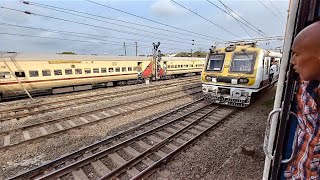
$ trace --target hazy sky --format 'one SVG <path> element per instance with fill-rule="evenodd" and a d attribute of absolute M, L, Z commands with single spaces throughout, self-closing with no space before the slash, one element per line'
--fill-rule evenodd
<path fill-rule="evenodd" d="M 101 17 L 96 17 L 80 14 L 94 19 L 81 17 L 31 5 L 26 5 L 17 0 L 1 0 L 0 6 L 35 13 L 40 15 L 28 15 L 21 12 L 12 11 L 0 8 L 0 51 L 9 51 L 37 53 L 55 53 L 65 51 L 71 51 L 82 54 L 100 54 L 117 55 L 124 54 L 124 47 L 122 43 L 126 42 L 128 55 L 135 55 L 134 41 L 138 43 L 138 54 L 151 54 L 152 42 L 161 42 L 161 50 L 165 53 L 196 50 L 201 49 L 207 51 L 211 45 L 222 40 L 231 40 L 263 36 L 244 26 L 248 32 L 247 34 L 233 18 L 218 9 L 206 0 L 189 1 L 175 0 L 177 2 L 202 16 L 212 22 L 206 21 L 169 0 L 138 1 L 118 0 L 111 1 L 103 0 L 91 0 L 99 3 L 156 21 L 152 22 L 126 14 L 83 0 L 55 1 L 51 0 L 41 1 L 28 1 L 30 2 L 53 6 L 66 9 L 71 13 L 76 13 L 69 10 L 93 14 Z M 261 0 L 265 6 L 256 0 L 247 1 L 239 0 L 222 0 L 226 5 L 269 36 L 285 35 L 285 22 L 287 17 L 288 1 Z M 282 45 L 282 41 L 271 41 L 267 44 L 263 41 L 260 46 L 271 49 Z M 209 0 L 213 3 L 225 10 L 222 4 L 217 0 Z M 149 26 L 145 27 L 114 20 L 119 20 Z M 22 28 L 21 26 L 37 28 L 42 28 L 39 30 Z M 68 31 L 68 34 L 55 33 L 58 31 Z M 168 26 L 173 26 L 183 30 L 174 29 Z M 21 35 L 36 36 L 28 37 L 16 36 Z M 46 39 L 48 38 L 59 38 L 57 39 Z M 61 18 L 59 20 L 52 18 Z"/>

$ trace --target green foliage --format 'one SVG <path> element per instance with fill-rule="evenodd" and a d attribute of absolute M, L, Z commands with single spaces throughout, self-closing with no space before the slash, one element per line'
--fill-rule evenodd
<path fill-rule="evenodd" d="M 76 55 L 76 53 L 72 52 L 63 52 L 60 54 L 67 54 L 72 55 Z"/>
<path fill-rule="evenodd" d="M 192 53 L 192 57 L 206 57 L 207 53 L 208 52 L 200 51 L 196 51 Z M 180 52 L 174 57 L 191 57 L 191 52 Z"/>

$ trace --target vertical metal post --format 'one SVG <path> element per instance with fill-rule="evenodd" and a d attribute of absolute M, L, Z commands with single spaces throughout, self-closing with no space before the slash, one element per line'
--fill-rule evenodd
<path fill-rule="evenodd" d="M 138 45 L 136 41 L 135 43 L 135 51 L 137 57 L 138 55 Z"/>
<path fill-rule="evenodd" d="M 127 54 L 126 49 L 126 43 L 124 41 L 124 56 L 128 55 Z"/>
<path fill-rule="evenodd" d="M 158 62 L 160 58 L 161 54 L 161 51 L 158 51 L 160 44 L 160 42 L 156 43 L 158 44 L 153 43 L 153 67 L 154 77 L 156 81 L 158 78 Z M 160 56 L 159 54 L 160 52 Z"/>

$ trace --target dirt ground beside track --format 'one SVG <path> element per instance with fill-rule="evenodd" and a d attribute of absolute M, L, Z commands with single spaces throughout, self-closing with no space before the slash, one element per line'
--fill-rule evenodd
<path fill-rule="evenodd" d="M 263 148 L 264 134 L 266 126 L 267 117 L 273 106 L 274 96 L 276 88 L 273 88 L 260 98 L 252 105 L 244 109 L 240 110 L 223 123 L 217 128 L 211 131 L 208 135 L 203 137 L 200 141 L 191 146 L 182 153 L 169 161 L 167 164 L 160 167 L 158 171 L 148 178 L 150 179 L 202 179 L 215 180 L 219 179 L 223 180 L 228 179 L 233 180 L 235 179 L 240 180 L 262 179 L 264 164 L 264 157 Z"/>

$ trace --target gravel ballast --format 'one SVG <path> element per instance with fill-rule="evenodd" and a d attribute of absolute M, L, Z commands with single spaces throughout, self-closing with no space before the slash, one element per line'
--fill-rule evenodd
<path fill-rule="evenodd" d="M 152 174 L 148 179 L 156 180 L 165 179 L 203 179 L 214 180 L 219 179 L 223 180 L 228 179 L 232 180 L 237 179 L 249 180 L 250 179 L 262 179 L 263 168 L 264 164 L 264 157 L 263 149 L 264 133 L 266 126 L 267 117 L 273 106 L 273 98 L 275 91 L 275 87 L 260 98 L 253 104 L 245 109 L 241 109 L 218 127 L 214 129 L 207 135 L 203 137 L 180 154 L 169 160 L 167 164 L 161 166 L 156 173 Z"/>
<path fill-rule="evenodd" d="M 18 173 L 58 158 L 67 153 L 70 153 L 77 150 L 82 147 L 87 146 L 108 136 L 115 134 L 120 131 L 136 125 L 149 119 L 145 117 L 153 116 L 158 113 L 164 112 L 173 109 L 173 108 L 190 102 L 194 100 L 194 96 L 188 96 L 173 101 L 146 108 L 132 113 L 111 118 L 107 121 L 100 122 L 96 124 L 86 126 L 82 128 L 71 130 L 65 133 L 53 136 L 47 139 L 35 142 L 31 144 L 17 146 L 14 149 L 1 152 L 2 156 L 0 160 L 0 170 L 1 178 L 7 178 Z"/>

